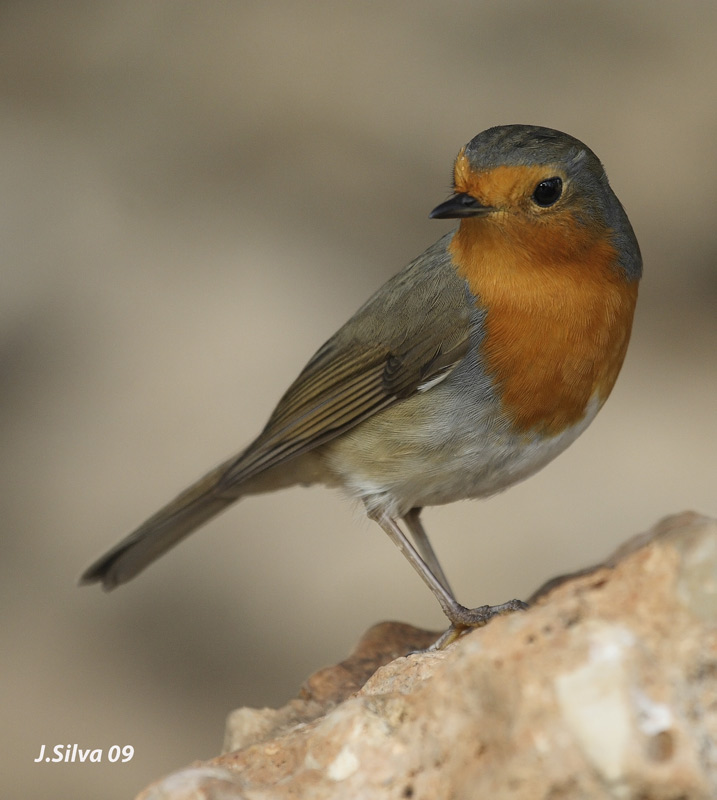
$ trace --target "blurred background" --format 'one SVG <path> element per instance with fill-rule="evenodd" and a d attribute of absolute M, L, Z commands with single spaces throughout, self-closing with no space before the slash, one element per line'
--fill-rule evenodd
<path fill-rule="evenodd" d="M 386 279 L 451 227 L 426 216 L 449 193 L 452 162 L 460 146 L 489 125 L 518 122 L 555 126 L 585 140 L 601 157 L 641 241 L 646 266 L 631 348 L 615 392 L 596 422 L 568 452 L 532 480 L 495 499 L 429 510 L 424 519 L 461 601 L 474 605 L 527 595 L 548 577 L 595 562 L 664 515 L 690 508 L 716 514 L 717 293 L 714 156 L 717 133 L 717 4 L 644 0 L 585 3 L 463 0 L 398 2 L 271 0 L 235 2 L 0 2 L 0 174 L 2 178 L 0 319 L 2 522 L 2 769 L 8 796 L 126 798 L 165 772 L 220 752 L 225 714 L 235 707 L 283 704 L 311 671 L 343 658 L 368 626 L 388 618 L 440 629 L 444 620 L 433 598 L 383 533 L 341 496 L 320 488 L 247 499 L 128 585 L 109 595 L 75 584 L 86 565 L 187 484 L 256 435 L 280 395 L 318 346 Z M 72 744 L 105 750 L 104 764 L 34 764 L 40 745 Z M 113 744 L 136 748 L 129 764 L 107 764 L 106 751 Z"/>

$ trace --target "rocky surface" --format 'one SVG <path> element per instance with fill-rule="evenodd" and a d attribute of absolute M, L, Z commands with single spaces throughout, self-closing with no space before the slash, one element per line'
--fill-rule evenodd
<path fill-rule="evenodd" d="M 142 792 L 138 800 L 306 798 L 500 798 L 540 800 L 582 799 L 699 800 L 717 797 L 717 522 L 688 512 L 665 520 L 629 542 L 602 565 L 548 582 L 535 596 L 530 611 L 501 618 L 461 638 L 442 652 L 407 653 L 426 646 L 437 634 L 390 622 L 372 627 L 346 661 L 311 675 L 297 698 L 280 710 L 238 709 L 228 719 L 224 755 L 169 775 Z"/>

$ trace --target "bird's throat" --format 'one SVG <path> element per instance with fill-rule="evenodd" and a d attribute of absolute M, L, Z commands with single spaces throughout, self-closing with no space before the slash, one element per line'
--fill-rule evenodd
<path fill-rule="evenodd" d="M 501 386 L 504 408 L 519 430 L 555 436 L 581 420 L 593 396 L 602 405 L 616 381 L 628 345 L 637 293 L 637 282 L 626 282 L 617 267 L 617 253 L 606 237 L 575 236 L 576 226 L 570 225 L 573 237 L 563 237 L 557 226 L 523 225 L 506 217 L 462 222 L 449 247 L 458 273 L 467 281 L 479 307 L 485 311 L 484 366 Z"/>

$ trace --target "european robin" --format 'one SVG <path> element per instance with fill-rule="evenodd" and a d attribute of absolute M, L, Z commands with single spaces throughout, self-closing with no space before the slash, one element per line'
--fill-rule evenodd
<path fill-rule="evenodd" d="M 600 161 L 586 145 L 569 135 L 542 126 L 510 125 L 486 129 L 461 149 L 454 164 L 453 195 L 430 212 L 430 218 L 459 218 L 458 228 L 444 236 L 380 288 L 315 354 L 279 402 L 261 433 L 249 446 L 201 478 L 119 543 L 84 573 L 81 583 L 99 582 L 108 590 L 127 581 L 202 524 L 245 495 L 316 483 L 340 488 L 363 502 L 367 513 L 390 536 L 435 595 L 452 625 L 437 646 L 501 613 L 526 607 L 519 601 L 470 609 L 458 604 L 419 519 L 422 507 L 492 495 L 535 473 L 571 444 L 593 420 L 615 383 L 628 346 L 641 271 L 640 249 L 625 211 L 612 190 Z"/>

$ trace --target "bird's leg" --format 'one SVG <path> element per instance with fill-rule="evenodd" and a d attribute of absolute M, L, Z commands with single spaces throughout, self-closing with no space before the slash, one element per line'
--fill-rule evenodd
<path fill-rule="evenodd" d="M 403 519 L 410 532 L 416 547 L 420 555 L 427 566 L 433 574 L 441 583 L 450 596 L 455 599 L 455 595 L 451 588 L 446 576 L 441 566 L 420 519 L 421 508 L 412 508 L 403 518 Z"/>
<path fill-rule="evenodd" d="M 394 519 L 384 512 L 369 512 L 369 517 L 377 522 L 401 551 L 431 590 L 451 623 L 451 627 L 434 645 L 434 649 L 441 649 L 451 642 L 467 628 L 482 627 L 494 617 L 517 610 L 525 610 L 528 606 L 523 601 L 513 600 L 494 606 L 487 605 L 472 609 L 460 605 L 435 575 Z"/>
<path fill-rule="evenodd" d="M 369 517 L 378 523 L 415 569 L 434 594 L 446 615 L 450 619 L 452 614 L 458 605 L 450 592 L 435 575 L 394 519 L 384 512 L 369 512 Z"/>

